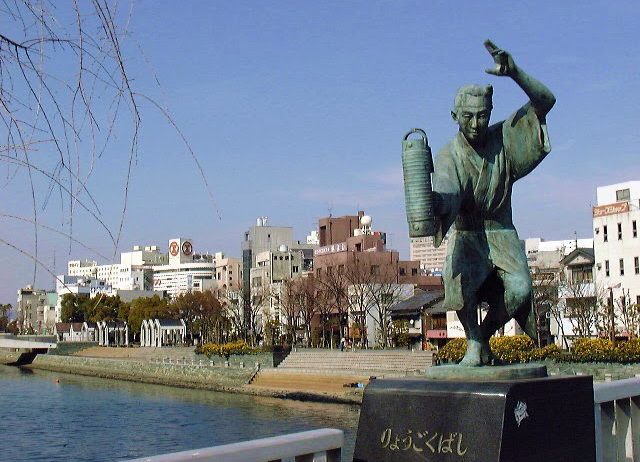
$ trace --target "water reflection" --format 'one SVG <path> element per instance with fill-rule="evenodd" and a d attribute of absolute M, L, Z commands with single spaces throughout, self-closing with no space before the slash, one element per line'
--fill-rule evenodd
<path fill-rule="evenodd" d="M 154 454 L 209 446 L 323 427 L 341 428 L 346 431 L 347 444 L 344 460 L 350 460 L 360 407 L 294 401 L 136 383 L 86 377 L 42 371 L 33 372 L 10 367 L 0 367 L 0 405 L 8 416 L 5 420 L 4 445 L 11 452 L 2 455 L 9 460 L 65 460 L 98 461 L 131 458 Z"/>

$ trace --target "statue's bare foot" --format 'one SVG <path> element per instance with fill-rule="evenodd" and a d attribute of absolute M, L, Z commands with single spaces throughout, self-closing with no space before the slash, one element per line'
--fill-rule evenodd
<path fill-rule="evenodd" d="M 477 367 L 482 365 L 481 356 L 482 351 L 482 347 L 481 343 L 475 340 L 467 339 L 467 350 L 463 359 L 459 364 L 460 366 L 471 367 Z"/>
<path fill-rule="evenodd" d="M 467 350 L 464 357 L 458 365 L 470 367 L 476 367 L 486 365 L 498 365 L 503 364 L 493 355 L 488 341 L 467 340 Z"/>

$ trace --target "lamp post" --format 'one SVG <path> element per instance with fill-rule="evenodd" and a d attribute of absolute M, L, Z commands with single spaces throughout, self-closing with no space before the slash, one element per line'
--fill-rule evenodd
<path fill-rule="evenodd" d="M 610 299 L 609 308 L 609 322 L 610 324 L 609 329 L 609 339 L 611 342 L 615 342 L 615 315 L 614 306 L 613 289 L 621 287 L 621 283 L 614 284 L 616 285 L 609 286 L 609 296 L 610 294 L 609 301 Z"/>

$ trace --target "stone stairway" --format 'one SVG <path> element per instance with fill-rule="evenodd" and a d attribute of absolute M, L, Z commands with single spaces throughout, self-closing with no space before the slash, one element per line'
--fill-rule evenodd
<path fill-rule="evenodd" d="M 373 375 L 377 374 L 392 375 L 414 375 L 422 373 L 433 364 L 433 356 L 431 351 L 387 350 L 365 350 L 347 351 L 316 349 L 297 349 L 297 351 L 292 351 L 277 369 L 283 373 L 290 371 L 327 374 Z"/>

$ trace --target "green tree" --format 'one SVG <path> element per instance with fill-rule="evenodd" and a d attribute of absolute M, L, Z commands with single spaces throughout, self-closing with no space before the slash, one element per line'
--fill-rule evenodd
<path fill-rule="evenodd" d="M 126 320 L 128 318 L 120 316 L 120 310 L 123 303 L 118 295 L 111 297 L 102 295 L 92 299 L 94 303 L 89 314 L 89 318 L 92 322 L 117 320 L 115 319 Z"/>
<path fill-rule="evenodd" d="M 63 295 L 61 303 L 61 318 L 62 322 L 81 322 L 88 321 L 91 310 L 91 301 L 87 294 L 75 294 L 69 293 Z"/>
<path fill-rule="evenodd" d="M 173 303 L 172 313 L 176 317 L 184 320 L 186 325 L 188 335 L 191 339 L 200 338 L 203 342 L 210 342 L 223 343 L 228 340 L 231 330 L 231 321 L 219 300 L 215 296 L 210 290 L 203 292 L 188 292 L 177 297 Z"/>
<path fill-rule="evenodd" d="M 174 307 L 168 303 L 168 299 L 160 298 L 157 294 L 152 297 L 143 297 L 135 299 L 131 302 L 128 312 L 128 316 L 127 321 L 129 325 L 129 329 L 135 334 L 139 334 L 141 326 L 143 320 L 154 318 L 172 318 L 175 314 Z"/>
<path fill-rule="evenodd" d="M 0 304 L 0 332 L 7 331 L 7 327 L 9 323 L 8 314 L 11 310 L 13 305 L 9 304 Z"/>

